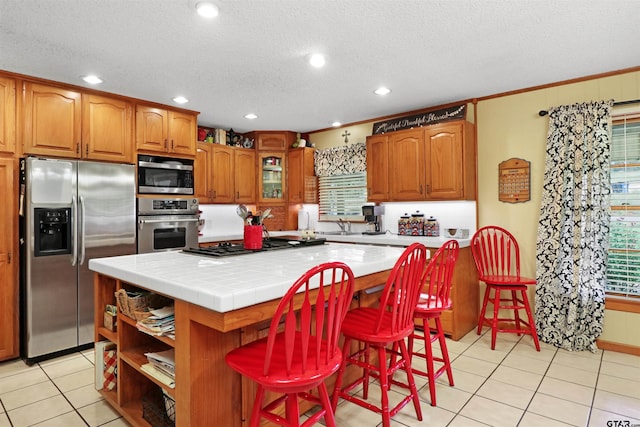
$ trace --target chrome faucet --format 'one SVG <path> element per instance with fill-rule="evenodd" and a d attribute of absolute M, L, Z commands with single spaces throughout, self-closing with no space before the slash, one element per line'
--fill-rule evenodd
<path fill-rule="evenodd" d="M 351 223 L 348 221 L 345 222 L 342 218 L 341 218 L 334 222 L 339 226 L 341 231 L 344 232 L 351 232 Z"/>

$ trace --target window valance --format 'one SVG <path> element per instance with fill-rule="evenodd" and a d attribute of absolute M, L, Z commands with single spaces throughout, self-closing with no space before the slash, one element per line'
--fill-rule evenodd
<path fill-rule="evenodd" d="M 346 175 L 362 172 L 366 172 L 366 144 L 362 143 L 358 143 L 345 146 L 334 147 L 322 150 L 316 150 L 314 154 L 314 163 L 316 176 L 322 177 L 323 176 Z"/>

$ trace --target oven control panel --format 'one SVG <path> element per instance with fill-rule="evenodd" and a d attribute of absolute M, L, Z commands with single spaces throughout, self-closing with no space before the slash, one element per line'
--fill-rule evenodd
<path fill-rule="evenodd" d="M 197 214 L 199 205 L 197 198 L 164 198 L 160 199 L 150 198 L 138 198 L 138 215 L 190 215 Z"/>

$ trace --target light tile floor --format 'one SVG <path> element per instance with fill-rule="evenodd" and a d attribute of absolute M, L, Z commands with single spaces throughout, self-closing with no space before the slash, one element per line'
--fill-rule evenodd
<path fill-rule="evenodd" d="M 411 403 L 392 419 L 392 427 L 411 426 L 520 426 L 524 427 L 585 426 L 599 427 L 640 425 L 640 357 L 608 351 L 572 353 L 544 344 L 541 352 L 536 352 L 530 338 L 499 333 L 495 351 L 490 350 L 490 335 L 486 332 L 480 337 L 473 331 L 459 341 L 447 341 L 453 364 L 455 387 L 449 387 L 445 375 L 437 381 L 437 407 L 430 406 L 429 391 L 424 378 L 417 377 L 424 421 L 417 421 Z M 93 351 L 89 350 L 40 363 L 30 367 L 19 360 L 0 363 L 0 427 L 38 426 L 42 427 L 107 426 L 129 426 L 101 397 L 93 388 Z M 376 427 L 381 425 L 380 416 L 348 402 L 340 402 L 335 416 L 340 427 Z M 402 395 L 392 389 L 390 400 L 397 402 Z M 373 387 L 369 389 L 371 398 L 376 398 L 378 391 Z"/>

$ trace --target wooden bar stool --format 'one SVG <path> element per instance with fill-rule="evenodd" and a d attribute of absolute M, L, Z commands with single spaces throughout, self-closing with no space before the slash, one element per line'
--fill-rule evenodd
<path fill-rule="evenodd" d="M 225 356 L 226 363 L 234 370 L 256 382 L 258 386 L 251 416 L 250 426 L 258 427 L 262 417 L 280 426 L 300 426 L 298 398 L 302 398 L 320 406 L 319 410 L 307 419 L 301 426 L 311 426 L 324 417 L 327 426 L 335 427 L 334 413 L 324 380 L 338 370 L 343 359 L 338 341 L 342 323 L 352 300 L 354 289 L 354 277 L 350 268 L 342 262 L 332 262 L 319 265 L 311 269 L 296 281 L 279 303 L 270 325 L 268 336 L 233 350 Z M 263 406 L 266 391 L 277 392 L 280 396 Z M 275 410 L 285 404 L 284 416 Z M 317 388 L 318 397 L 309 393 Z"/>
<path fill-rule="evenodd" d="M 478 329 L 476 333 L 480 334 L 484 324 L 490 325 L 492 331 L 491 348 L 495 350 L 495 344 L 497 332 L 501 332 L 531 335 L 537 351 L 541 351 L 534 320 L 527 294 L 527 287 L 536 284 L 536 279 L 520 276 L 520 267 L 519 246 L 513 235 L 503 228 L 495 226 L 486 226 L 478 230 L 474 235 L 471 242 L 472 253 L 479 273 L 479 279 L 486 284 L 483 302 L 478 322 Z M 500 309 L 513 311 L 513 317 L 499 317 Z M 487 303 L 493 303 L 493 313 L 491 317 L 486 317 Z M 519 310 L 525 310 L 526 320 L 520 317 Z M 503 297 L 501 292 L 506 292 L 507 296 Z"/>
<path fill-rule="evenodd" d="M 411 368 L 411 360 L 405 341 L 412 333 L 414 327 L 413 318 L 421 287 L 421 280 L 426 264 L 426 248 L 422 244 L 414 243 L 405 250 L 396 263 L 387 279 L 378 308 L 362 307 L 348 311 L 342 326 L 342 332 L 345 338 L 343 346 L 343 361 L 337 375 L 332 402 L 335 411 L 340 397 L 382 415 L 383 427 L 390 427 L 390 419 L 402 409 L 408 402 L 413 401 L 418 420 L 423 420 L 417 391 Z M 409 394 L 393 408 L 389 407 L 388 391 L 390 387 L 390 379 L 397 370 L 405 370 L 407 378 L 407 384 L 394 380 L 393 383 L 409 390 Z M 379 406 L 367 401 L 368 397 L 369 380 L 371 377 L 379 379 L 381 391 L 381 402 Z M 342 386 L 344 372 L 348 364 L 353 364 L 363 368 L 363 375 L 350 384 Z M 352 354 L 350 352 L 352 341 L 358 341 L 363 344 L 362 349 Z M 362 398 L 348 393 L 361 383 L 363 386 Z M 391 363 L 387 364 L 389 352 L 396 355 L 390 359 Z M 398 355 L 393 352 L 393 347 L 401 349 Z"/>
<path fill-rule="evenodd" d="M 441 321 L 442 312 L 452 307 L 450 296 L 452 276 L 459 251 L 459 243 L 455 240 L 449 240 L 440 247 L 431 259 L 425 271 L 422 290 L 415 312 L 415 318 L 422 320 L 422 331 L 416 330 L 409 336 L 408 345 L 408 351 L 411 356 L 425 359 L 426 365 L 426 371 L 418 369 L 417 364 L 412 362 L 412 373 L 427 377 L 430 391 L 431 405 L 436 407 L 436 395 L 435 380 L 446 371 L 450 387 L 454 385 L 454 381 L 443 328 Z M 421 340 L 425 343 L 424 352 L 414 351 L 414 340 Z M 440 343 L 441 357 L 434 357 L 432 344 L 437 341 Z M 433 362 L 437 362 L 442 365 L 436 370 Z M 430 327 L 430 321 L 434 322 L 435 328 Z"/>

